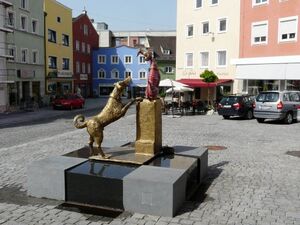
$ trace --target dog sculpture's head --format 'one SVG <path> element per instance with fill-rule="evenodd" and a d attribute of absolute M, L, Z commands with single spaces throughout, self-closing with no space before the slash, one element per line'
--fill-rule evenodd
<path fill-rule="evenodd" d="M 129 75 L 127 78 L 122 81 L 120 81 L 114 84 L 114 88 L 111 94 L 111 96 L 116 97 L 114 98 L 119 98 L 123 92 L 125 88 L 129 85 L 131 81 L 131 77 Z"/>
<path fill-rule="evenodd" d="M 115 86 L 119 89 L 123 89 L 122 90 L 129 85 L 131 81 L 131 77 L 129 75 L 127 78 L 122 81 L 120 81 L 116 83 L 115 82 Z"/>

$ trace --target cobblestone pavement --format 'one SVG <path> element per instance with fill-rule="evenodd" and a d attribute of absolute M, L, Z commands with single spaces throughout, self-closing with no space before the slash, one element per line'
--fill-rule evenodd
<path fill-rule="evenodd" d="M 51 155 L 59 155 L 81 147 L 88 138 L 85 130 L 72 130 L 49 137 L 44 137 L 38 140 L 7 147 L 0 146 L 0 224 L 7 224 L 11 225 L 20 224 L 56 224 L 63 225 L 72 224 L 83 225 L 110 224 L 114 225 L 118 224 L 173 225 L 183 224 L 190 225 L 300 225 L 300 158 L 286 154 L 287 151 L 300 151 L 300 123 L 289 125 L 277 123 L 268 123 L 258 124 L 256 120 L 224 119 L 218 115 L 206 116 L 186 116 L 175 118 L 163 115 L 163 144 L 171 146 L 202 146 L 213 145 L 224 146 L 228 149 L 221 151 L 209 151 L 209 167 L 207 180 L 193 200 L 185 202 L 177 216 L 173 218 L 159 217 L 126 212 L 114 219 L 83 213 L 62 210 L 57 207 L 61 202 L 44 199 L 31 198 L 26 196 L 26 167 L 33 161 L 41 159 Z M 117 139 L 126 142 L 135 140 L 135 115 L 128 115 L 107 127 L 105 133 L 105 139 Z M 16 128 L 0 129 L 0 133 L 5 132 L 17 133 Z M 63 122 L 71 124 L 71 119 Z"/>

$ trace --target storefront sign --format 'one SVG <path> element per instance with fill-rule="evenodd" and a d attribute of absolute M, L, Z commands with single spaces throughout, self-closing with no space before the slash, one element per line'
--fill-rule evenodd
<path fill-rule="evenodd" d="M 22 69 L 20 71 L 20 78 L 27 79 L 31 79 L 35 77 L 35 71 L 32 70 Z"/>
<path fill-rule="evenodd" d="M 57 77 L 70 78 L 72 78 L 73 74 L 72 71 L 68 71 L 60 70 L 62 71 L 58 71 Z"/>
<path fill-rule="evenodd" d="M 80 80 L 88 80 L 88 75 L 86 74 L 80 74 Z"/>

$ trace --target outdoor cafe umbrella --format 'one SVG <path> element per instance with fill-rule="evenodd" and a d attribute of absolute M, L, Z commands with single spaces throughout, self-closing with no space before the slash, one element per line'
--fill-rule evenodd
<path fill-rule="evenodd" d="M 177 88 L 175 85 L 175 87 L 167 89 L 166 92 L 166 93 L 179 92 L 190 92 L 194 91 L 194 89 L 187 87 L 182 86 L 182 87 L 177 86 Z"/>
<path fill-rule="evenodd" d="M 189 85 L 186 85 L 177 81 L 169 79 L 163 79 L 165 80 L 161 80 L 159 84 L 160 87 L 185 87 Z"/>

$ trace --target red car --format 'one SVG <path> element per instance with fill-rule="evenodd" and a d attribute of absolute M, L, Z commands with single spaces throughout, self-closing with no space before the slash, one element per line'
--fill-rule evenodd
<path fill-rule="evenodd" d="M 85 99 L 82 97 L 75 94 L 71 94 L 69 95 L 57 96 L 53 101 L 52 103 L 53 109 L 69 109 L 71 110 L 75 108 L 83 108 L 85 103 Z"/>

